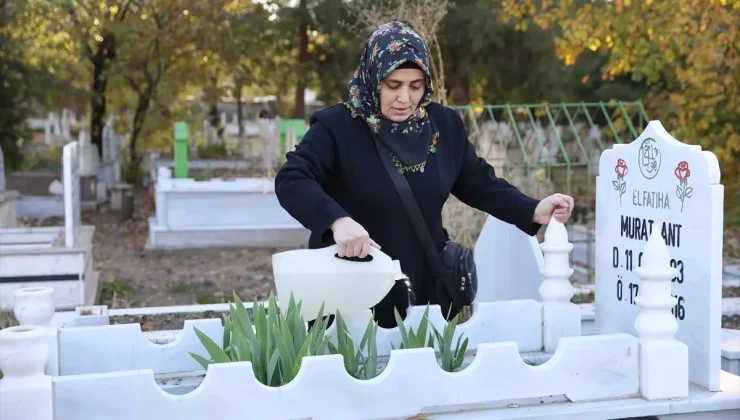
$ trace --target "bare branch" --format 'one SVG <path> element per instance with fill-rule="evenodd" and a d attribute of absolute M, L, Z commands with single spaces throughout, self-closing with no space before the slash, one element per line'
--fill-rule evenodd
<path fill-rule="evenodd" d="M 141 90 L 140 85 L 134 78 L 129 75 L 125 75 L 123 76 L 128 83 L 131 87 L 137 94 L 141 95 L 143 94 Z"/>

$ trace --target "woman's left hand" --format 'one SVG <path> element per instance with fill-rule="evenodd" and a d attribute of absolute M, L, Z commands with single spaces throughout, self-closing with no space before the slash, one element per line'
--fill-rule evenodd
<path fill-rule="evenodd" d="M 568 220 L 572 212 L 574 206 L 574 202 L 573 198 L 567 195 L 557 193 L 547 197 L 540 201 L 535 210 L 533 220 L 535 222 L 543 225 L 548 224 L 553 216 L 554 216 L 557 221 L 564 223 Z"/>

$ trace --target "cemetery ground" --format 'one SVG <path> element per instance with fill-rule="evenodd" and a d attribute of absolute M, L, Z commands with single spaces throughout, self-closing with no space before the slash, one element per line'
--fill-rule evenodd
<path fill-rule="evenodd" d="M 135 211 L 131 220 L 121 221 L 119 214 L 108 210 L 107 205 L 102 206 L 98 212 L 84 211 L 82 217 L 82 225 L 94 225 L 96 229 L 93 243 L 94 263 L 101 276 L 96 303 L 108 305 L 112 309 L 121 308 L 226 303 L 234 291 L 244 301 L 265 300 L 274 289 L 271 261 L 272 254 L 285 250 L 277 248 L 259 249 L 235 248 L 219 248 L 169 251 L 152 251 L 144 249 L 148 236 L 148 218 L 154 214 L 147 191 L 139 188 L 135 195 Z M 110 323 L 139 322 L 144 330 L 181 329 L 185 319 L 220 317 L 220 313 L 200 312 L 134 316 L 111 316 Z M 724 230 L 724 262 L 740 263 L 740 226 L 730 226 Z M 62 226 L 63 218 L 42 220 L 22 220 L 25 226 Z M 723 328 L 740 329 L 740 315 L 723 316 Z M 0 312 L 0 329 L 17 324 L 11 312 Z M 740 287 L 724 287 L 722 297 L 740 297 Z M 593 303 L 594 295 L 574 295 L 573 303 Z"/>

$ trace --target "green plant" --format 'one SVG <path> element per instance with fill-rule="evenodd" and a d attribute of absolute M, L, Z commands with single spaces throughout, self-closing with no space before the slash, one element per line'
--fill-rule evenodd
<path fill-rule="evenodd" d="M 378 325 L 371 316 L 366 329 L 359 346 L 355 343 L 339 310 L 336 310 L 335 320 L 337 335 L 337 344 L 336 348 L 330 341 L 328 344 L 331 354 L 342 354 L 346 371 L 355 378 L 364 380 L 376 377 L 378 373 L 377 368 L 377 345 L 376 338 Z M 365 356 L 365 350 L 367 347 L 367 356 Z"/>
<path fill-rule="evenodd" d="M 207 181 L 211 180 L 213 176 L 212 172 L 210 169 L 206 169 L 194 177 L 194 181 L 198 182 Z"/>
<path fill-rule="evenodd" d="M 211 358 L 207 359 L 191 352 L 191 356 L 205 368 L 212 363 L 225 363 L 241 361 L 251 361 L 256 379 L 267 386 L 279 386 L 290 382 L 299 371 L 303 357 L 326 354 L 328 340 L 326 333 L 328 318 L 323 318 L 323 304 L 316 319 L 323 319 L 322 323 L 316 322 L 309 331 L 300 313 L 301 303 L 295 303 L 292 294 L 286 311 L 280 311 L 272 292 L 268 300 L 269 310 L 265 309 L 264 303 L 255 298 L 252 312 L 254 320 L 253 326 L 246 309 L 238 296 L 234 292 L 233 297 L 234 303 L 229 303 L 229 315 L 224 315 L 224 334 L 222 347 L 196 328 L 195 332 Z"/>
<path fill-rule="evenodd" d="M 233 155 L 228 149 L 225 144 L 208 144 L 206 145 L 198 145 L 197 150 L 198 157 L 203 159 L 225 157 Z"/>
<path fill-rule="evenodd" d="M 461 342 L 463 334 L 459 334 L 455 349 L 451 348 L 458 321 L 457 314 L 450 322 L 446 323 L 442 333 L 439 332 L 433 324 L 432 327 L 440 354 L 440 364 L 443 370 L 450 372 L 455 372 L 459 371 L 463 363 L 468 343 L 468 338 Z"/>
<path fill-rule="evenodd" d="M 399 313 L 395 307 L 394 310 L 394 314 L 397 325 L 401 334 L 401 341 L 399 349 L 408 349 L 415 348 L 434 347 L 434 337 L 428 333 L 429 319 L 428 320 L 429 306 L 428 304 L 427 307 L 421 320 L 416 332 L 411 328 L 407 331 L 406 327 L 401 318 Z M 392 348 L 395 349 L 395 347 L 392 343 Z"/>
<path fill-rule="evenodd" d="M 453 350 L 452 345 L 458 321 L 457 314 L 451 321 L 447 322 L 441 334 L 430 321 L 428 316 L 429 312 L 429 304 L 423 315 L 416 332 L 411 328 L 407 331 L 398 311 L 394 309 L 394 313 L 401 335 L 401 342 L 400 349 L 431 347 L 434 348 L 436 343 L 436 347 L 439 353 L 439 361 L 442 369 L 449 372 L 455 372 L 461 369 L 467 347 L 469 338 L 465 338 L 462 342 L 463 334 L 459 336 L 455 347 Z M 431 333 L 428 334 L 429 327 L 431 327 Z"/>

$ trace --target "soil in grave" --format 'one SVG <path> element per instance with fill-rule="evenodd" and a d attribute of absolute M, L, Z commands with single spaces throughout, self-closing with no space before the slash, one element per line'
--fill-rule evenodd
<path fill-rule="evenodd" d="M 577 294 L 572 297 L 571 302 L 576 304 L 593 303 L 595 302 L 595 296 L 594 292 L 590 292 L 583 294 Z M 722 298 L 740 297 L 740 287 L 736 286 L 724 286 L 723 289 Z"/>

